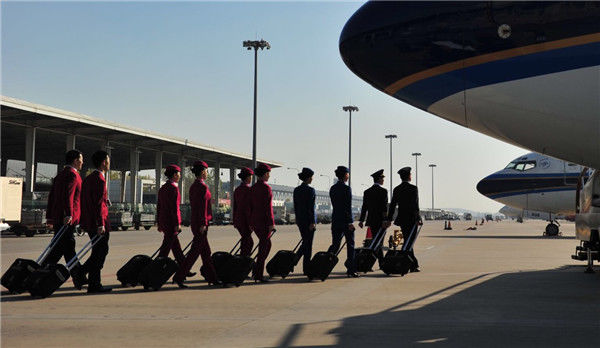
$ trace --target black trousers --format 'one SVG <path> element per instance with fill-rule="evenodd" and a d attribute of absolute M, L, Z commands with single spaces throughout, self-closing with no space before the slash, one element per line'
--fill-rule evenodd
<path fill-rule="evenodd" d="M 109 233 L 110 232 L 106 231 L 102 238 L 93 246 L 92 251 L 90 256 L 87 260 L 84 265 L 84 269 L 88 272 L 88 277 L 90 286 L 97 285 L 101 285 L 101 271 L 105 262 L 105 260 L 109 250 L 108 241 L 109 243 Z M 87 231 L 88 235 L 90 239 L 97 235 L 97 231 Z"/>
<path fill-rule="evenodd" d="M 64 255 L 65 264 L 69 262 L 76 254 L 75 248 L 76 244 L 74 236 L 74 232 L 75 226 L 71 225 L 67 227 L 67 228 L 56 242 L 55 246 L 50 252 L 44 262 L 42 266 L 48 264 L 56 264 Z M 55 234 L 61 229 L 63 225 L 54 225 L 54 232 Z"/>
<path fill-rule="evenodd" d="M 342 238 L 343 237 L 347 238 L 346 239 L 347 259 L 345 263 L 345 266 L 350 273 L 356 272 L 355 248 L 354 231 L 350 230 L 347 226 L 340 227 L 332 227 L 332 244 L 327 251 L 337 253 L 340 247 Z"/>
<path fill-rule="evenodd" d="M 302 243 L 298 250 L 296 254 L 298 259 L 303 256 L 303 271 L 305 274 L 308 269 L 312 255 L 312 247 L 315 229 L 310 229 L 309 225 L 298 225 L 302 239 Z"/>
<path fill-rule="evenodd" d="M 409 221 L 407 222 L 402 222 L 400 225 L 403 237 L 405 243 L 409 240 L 411 233 L 416 224 L 416 222 Z M 419 267 L 417 258 L 415 257 L 414 252 L 412 246 L 411 247 L 409 251 L 409 255 L 415 260 L 415 268 Z M 413 241 L 412 240 L 413 246 L 415 241 Z"/>

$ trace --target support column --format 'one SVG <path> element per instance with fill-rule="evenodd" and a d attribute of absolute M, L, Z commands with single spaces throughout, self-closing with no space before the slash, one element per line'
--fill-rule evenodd
<path fill-rule="evenodd" d="M 126 183 L 126 174 L 127 172 L 123 170 L 122 172 L 121 170 L 121 184 L 120 201 L 121 203 L 125 203 Z"/>
<path fill-rule="evenodd" d="M 67 135 L 66 138 L 66 148 L 65 152 L 67 152 L 76 148 L 76 136 L 74 135 Z"/>
<path fill-rule="evenodd" d="M 230 200 L 231 214 L 233 214 L 233 206 L 234 196 L 236 172 L 236 168 L 232 165 L 229 169 L 230 173 L 230 187 L 229 192 Z M 231 220 L 233 217 L 233 215 L 231 215 Z"/>
<path fill-rule="evenodd" d="M 186 159 L 182 154 L 179 158 L 179 165 L 181 169 L 181 176 L 178 187 L 180 191 L 181 201 L 182 204 L 186 202 L 187 190 L 186 190 L 184 181 L 185 177 Z"/>
<path fill-rule="evenodd" d="M 25 169 L 25 173 L 24 197 L 27 199 L 32 199 L 33 195 L 34 186 L 35 180 L 35 158 L 36 128 L 26 128 L 25 145 L 25 160 L 26 164 Z"/>
<path fill-rule="evenodd" d="M 155 153 L 155 175 L 156 197 L 156 202 L 158 202 L 158 192 L 162 184 L 161 180 L 163 168 L 162 159 L 163 152 L 159 151 Z"/>
<path fill-rule="evenodd" d="M 130 150 L 130 186 L 129 190 L 130 194 L 130 202 L 133 205 L 132 210 L 135 211 L 135 205 L 138 201 L 137 197 L 138 189 L 137 181 L 138 177 L 139 167 L 139 151 L 136 146 Z"/>
<path fill-rule="evenodd" d="M 214 171 L 214 192 L 212 192 L 213 204 L 213 211 L 217 212 L 216 211 L 218 207 L 219 198 L 220 198 L 219 192 L 220 172 L 220 162 L 215 162 Z"/>

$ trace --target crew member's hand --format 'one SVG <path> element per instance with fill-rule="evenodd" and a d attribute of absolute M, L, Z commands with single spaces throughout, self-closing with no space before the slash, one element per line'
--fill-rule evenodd
<path fill-rule="evenodd" d="M 64 218 L 64 224 L 66 225 L 70 225 L 72 221 L 72 217 L 70 216 L 68 216 Z"/>
<path fill-rule="evenodd" d="M 201 234 L 205 234 L 207 230 L 207 226 L 201 226 L 200 231 Z"/>
<path fill-rule="evenodd" d="M 268 231 L 271 232 L 275 230 L 275 226 L 274 225 L 270 225 L 269 227 L 268 225 Z"/>
<path fill-rule="evenodd" d="M 51 222 L 47 222 L 46 225 L 47 229 L 48 229 L 52 230 L 53 228 L 53 223 Z"/>
<path fill-rule="evenodd" d="M 391 221 L 387 221 L 385 224 L 386 228 L 389 228 L 391 226 L 392 222 Z"/>
<path fill-rule="evenodd" d="M 351 222 L 348 227 L 350 231 L 355 231 L 355 228 L 353 224 Z"/>
<path fill-rule="evenodd" d="M 101 235 L 104 235 L 106 231 L 104 226 L 100 226 L 98 227 L 97 228 L 97 233 Z"/>
<path fill-rule="evenodd" d="M 362 226 L 364 226 L 362 221 L 360 222 L 358 223 L 360 224 L 358 224 L 361 229 L 364 227 Z"/>
<path fill-rule="evenodd" d="M 316 225 L 313 223 L 314 224 L 310 224 L 309 229 L 311 230 L 315 230 L 316 229 Z"/>
<path fill-rule="evenodd" d="M 423 221 L 421 220 L 419 220 L 418 223 L 421 227 L 423 225 Z"/>
<path fill-rule="evenodd" d="M 157 232 L 161 232 L 162 234 L 163 231 L 159 226 L 157 230 L 159 231 Z"/>

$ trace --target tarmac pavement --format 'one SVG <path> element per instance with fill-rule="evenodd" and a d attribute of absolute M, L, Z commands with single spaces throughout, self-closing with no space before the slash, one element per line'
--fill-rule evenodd
<path fill-rule="evenodd" d="M 474 226 L 474 221 L 452 222 L 453 231 L 443 231 L 443 221 L 429 221 L 425 225 L 414 249 L 423 271 L 403 276 L 387 276 L 378 270 L 355 279 L 345 277 L 345 251 L 340 252 L 340 262 L 328 280 L 308 282 L 301 274 L 301 261 L 293 274 L 283 280 L 277 279 L 267 284 L 255 284 L 248 281 L 238 288 L 209 287 L 199 274 L 188 280 L 189 289 L 179 289 L 170 283 L 157 292 L 147 292 L 140 288 L 120 288 L 115 273 L 134 254 L 151 254 L 160 244 L 162 237 L 155 229 L 148 231 L 115 231 L 111 233 L 110 248 L 103 274 L 103 284 L 117 287 L 109 294 L 91 295 L 74 289 L 70 280 L 48 299 L 32 299 L 28 294 L 12 295 L 3 290 L 1 298 L 1 342 L 3 347 L 43 347 L 107 346 L 280 347 L 315 346 L 319 347 L 412 346 L 430 345 L 448 347 L 526 347 L 537 346 L 560 347 L 600 347 L 600 273 L 584 274 L 585 263 L 571 260 L 570 256 L 578 244 L 572 223 L 562 223 L 562 237 L 553 238 L 541 236 L 546 223 L 542 221 L 527 221 L 521 224 L 512 221 L 488 222 L 474 231 L 466 231 L 466 226 Z M 35 259 L 50 239 L 50 235 L 39 235 L 33 238 L 1 236 L 2 274 L 17 257 Z M 230 249 L 239 237 L 231 225 L 209 228 L 209 239 L 213 251 Z M 300 236 L 295 226 L 278 226 L 270 256 L 278 250 L 293 248 Z M 313 251 L 326 250 L 330 242 L 330 225 L 318 225 Z M 192 239 L 188 227 L 181 235 L 182 246 Z M 357 230 L 357 246 L 361 244 L 365 230 Z M 87 236 L 77 237 L 78 248 L 88 241 Z M 200 259 L 192 271 L 199 271 Z"/>

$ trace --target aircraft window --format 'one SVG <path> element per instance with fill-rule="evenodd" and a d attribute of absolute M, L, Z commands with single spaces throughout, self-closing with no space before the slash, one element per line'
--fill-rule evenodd
<path fill-rule="evenodd" d="M 535 168 L 536 164 L 535 162 L 529 162 L 525 163 L 524 169 L 525 171 L 528 170 Z"/>
<path fill-rule="evenodd" d="M 526 171 L 532 169 L 536 167 L 536 162 L 534 161 L 524 161 L 522 162 L 513 162 L 508 165 L 505 169 L 512 169 L 520 171 Z"/>
<path fill-rule="evenodd" d="M 515 169 L 515 167 L 517 163 L 516 162 L 512 162 L 508 164 L 505 168 L 506 169 Z"/>

